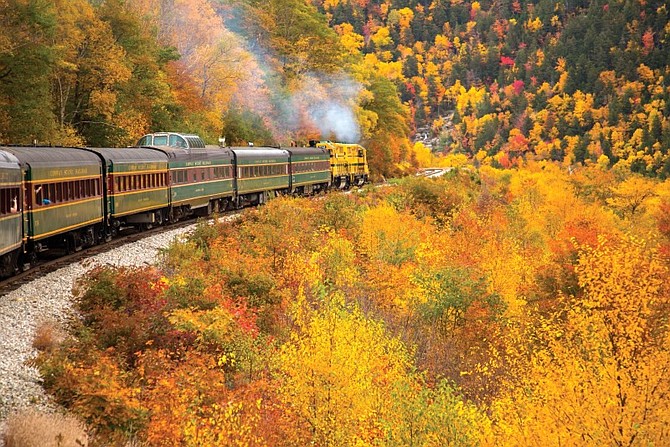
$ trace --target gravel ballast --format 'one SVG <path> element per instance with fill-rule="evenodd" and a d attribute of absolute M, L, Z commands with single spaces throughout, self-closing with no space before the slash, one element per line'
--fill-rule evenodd
<path fill-rule="evenodd" d="M 177 238 L 193 230 L 195 225 L 189 226 L 154 235 L 67 266 L 28 283 L 0 298 L 0 434 L 4 429 L 4 423 L 8 415 L 16 411 L 30 407 L 48 411 L 54 407 L 40 385 L 40 379 L 37 369 L 28 365 L 28 361 L 36 356 L 37 352 L 32 346 L 35 330 L 42 322 L 54 322 L 64 324 L 73 317 L 72 298 L 72 288 L 79 277 L 94 267 L 102 265 L 123 266 L 139 266 L 155 264 L 159 256 L 159 249 L 166 247 Z M 3 439 L 0 435 L 0 446 Z"/>

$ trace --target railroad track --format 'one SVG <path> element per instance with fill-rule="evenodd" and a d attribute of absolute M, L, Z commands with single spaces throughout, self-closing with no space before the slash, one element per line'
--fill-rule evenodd
<path fill-rule="evenodd" d="M 141 240 L 160 233 L 185 227 L 196 223 L 197 219 L 193 218 L 167 225 L 155 227 L 149 230 L 141 231 L 130 229 L 123 230 L 121 235 L 108 242 L 82 249 L 73 253 L 59 255 L 60 251 L 45 255 L 44 259 L 40 259 L 37 264 L 27 270 L 10 277 L 4 279 L 0 281 L 0 299 L 10 292 L 40 277 L 73 263 L 79 262 L 89 257 L 112 250 L 121 246 Z M 235 214 L 236 210 L 220 214 L 221 217 Z"/>

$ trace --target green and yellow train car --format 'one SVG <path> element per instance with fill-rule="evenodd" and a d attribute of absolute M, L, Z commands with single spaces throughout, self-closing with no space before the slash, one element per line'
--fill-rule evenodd
<path fill-rule="evenodd" d="M 171 193 L 170 202 L 176 218 L 193 213 L 197 215 L 207 215 L 214 211 L 221 211 L 227 208 L 234 194 L 233 183 L 233 157 L 231 152 L 224 148 L 214 146 L 205 148 L 185 148 L 157 147 L 153 149 L 163 152 L 168 157 L 169 181 Z"/>
<path fill-rule="evenodd" d="M 330 186 L 331 180 L 331 176 L 329 152 L 325 148 L 311 147 L 291 147 L 286 149 L 290 155 L 290 191 L 294 194 L 312 194 L 326 189 Z"/>
<path fill-rule="evenodd" d="M 108 220 L 108 227 L 113 232 L 124 226 L 137 226 L 146 228 L 156 224 L 160 224 L 168 218 L 169 195 L 168 188 L 168 163 L 167 158 L 164 154 L 151 149 L 143 148 L 91 148 L 90 151 L 98 155 L 101 159 L 106 180 L 105 199 L 105 215 Z"/>
<path fill-rule="evenodd" d="M 22 229 L 22 216 L 23 200 L 22 175 L 18 158 L 0 148 L 0 277 L 8 276 L 14 273 L 24 240 Z"/>
<path fill-rule="evenodd" d="M 289 165 L 290 155 L 288 151 L 274 148 L 257 147 L 234 147 L 230 149 L 234 155 L 236 168 L 235 177 L 235 189 L 237 193 L 237 206 L 251 205 L 265 203 L 269 198 L 277 193 L 288 193 L 290 185 Z"/>
<path fill-rule="evenodd" d="M 82 149 L 72 148 L 28 147 L 11 147 L 4 150 L 13 154 L 20 162 L 24 183 L 24 195 L 23 232 L 32 253 L 41 251 L 54 247 L 61 247 L 73 250 L 95 244 L 102 234 L 104 214 L 101 161 L 97 155 Z"/>
<path fill-rule="evenodd" d="M 168 160 L 170 195 L 170 204 L 173 216 L 176 220 L 189 214 L 208 215 L 215 211 L 222 211 L 232 205 L 234 194 L 234 178 L 233 153 L 228 149 L 217 146 L 206 146 L 202 139 L 196 135 L 171 132 L 159 132 L 145 135 L 138 141 L 137 145 L 146 147 L 164 154 Z"/>

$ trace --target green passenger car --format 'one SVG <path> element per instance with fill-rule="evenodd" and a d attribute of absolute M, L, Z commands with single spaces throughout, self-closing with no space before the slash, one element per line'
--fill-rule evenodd
<path fill-rule="evenodd" d="M 331 182 L 330 159 L 329 153 L 325 148 L 319 147 L 292 147 L 287 149 L 290 154 L 290 191 L 295 194 L 311 194 L 328 188 Z"/>
<path fill-rule="evenodd" d="M 234 195 L 233 184 L 233 157 L 231 152 L 227 149 L 214 146 L 208 146 L 204 148 L 182 148 L 161 146 L 152 148 L 153 150 L 161 152 L 167 156 L 169 173 L 170 201 L 173 211 L 177 217 L 193 213 L 205 215 L 209 214 L 213 211 L 221 211 L 227 207 Z"/>
<path fill-rule="evenodd" d="M 238 206 L 263 203 L 272 195 L 276 193 L 287 193 L 290 189 L 289 162 L 289 152 L 285 150 L 272 148 L 234 147 L 231 149 L 235 157 L 235 163 L 236 169 L 235 176 Z"/>
<path fill-rule="evenodd" d="M 18 159 L 13 155 L 0 149 L 0 276 L 10 276 L 14 271 L 23 241 L 22 226 L 22 217 L 21 213 L 23 201 L 22 190 L 22 177 Z"/>
<path fill-rule="evenodd" d="M 95 148 L 89 150 L 99 155 L 102 160 L 107 181 L 106 188 L 106 212 L 111 228 L 117 228 L 123 225 L 146 225 L 159 224 L 166 220 L 169 201 L 168 194 L 168 164 L 166 155 L 151 149 L 141 148 Z"/>
<path fill-rule="evenodd" d="M 25 186 L 24 234 L 30 243 L 35 244 L 37 252 L 51 246 L 66 246 L 71 249 L 93 244 L 100 234 L 103 219 L 102 168 L 100 160 L 96 155 L 82 149 L 72 148 L 28 147 L 12 147 L 5 149 L 17 157 L 21 165 Z"/>

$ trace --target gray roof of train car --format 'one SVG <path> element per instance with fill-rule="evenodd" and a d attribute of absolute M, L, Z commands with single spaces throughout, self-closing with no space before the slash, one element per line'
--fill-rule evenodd
<path fill-rule="evenodd" d="M 163 152 L 166 155 L 170 161 L 193 161 L 216 160 L 223 160 L 221 159 L 232 161 L 233 155 L 229 149 L 216 146 L 208 146 L 205 148 L 180 148 L 169 146 L 147 146 L 146 149 Z"/>
<path fill-rule="evenodd" d="M 0 147 L 0 167 L 7 168 L 18 168 L 19 160 L 12 154 L 8 152 L 4 151 L 5 148 Z"/>
<path fill-rule="evenodd" d="M 34 167 L 40 167 L 44 166 L 53 167 L 67 167 L 75 165 L 91 165 L 95 164 L 100 165 L 101 161 L 97 155 L 86 150 L 77 148 L 53 147 L 6 147 L 2 149 L 15 155 L 21 163 L 26 163 Z"/>
<path fill-rule="evenodd" d="M 169 162 L 165 153 L 148 148 L 90 148 L 88 149 L 103 156 L 105 160 L 115 163 L 131 163 L 136 162 L 140 163 L 153 162 Z"/>
<path fill-rule="evenodd" d="M 319 147 L 288 147 L 284 149 L 293 154 L 293 153 L 301 155 L 327 155 L 329 158 L 329 153 L 327 149 Z"/>
<path fill-rule="evenodd" d="M 285 159 L 288 163 L 289 157 L 289 153 L 287 150 L 267 147 L 231 147 L 230 150 L 235 153 L 238 159 L 250 160 L 267 159 L 272 158 Z"/>

